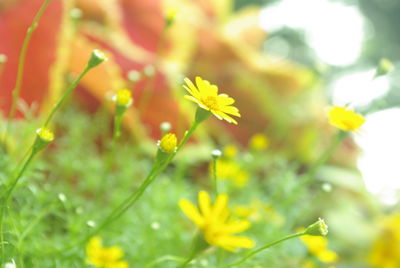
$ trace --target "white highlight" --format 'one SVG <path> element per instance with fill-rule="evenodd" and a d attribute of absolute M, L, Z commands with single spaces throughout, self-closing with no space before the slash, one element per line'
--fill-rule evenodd
<path fill-rule="evenodd" d="M 283 27 L 288 27 L 303 30 L 310 45 L 315 51 L 318 57 L 326 63 L 333 65 L 348 65 L 357 60 L 360 54 L 365 32 L 365 23 L 362 15 L 357 8 L 340 3 L 336 3 L 326 0 L 284 0 L 276 5 L 264 9 L 261 14 L 260 19 L 260 25 L 267 31 L 272 31 L 277 30 Z"/>
<path fill-rule="evenodd" d="M 400 126 L 399 122 L 400 114 L 400 109 L 396 108 L 382 111 L 369 115 L 363 127 L 362 134 L 355 137 L 356 141 L 362 149 L 363 152 L 358 161 L 358 166 L 363 176 L 367 188 L 370 192 L 378 195 L 385 204 L 392 205 L 399 202 L 396 192 L 400 190 L 400 167 L 399 163 L 400 155 Z"/>

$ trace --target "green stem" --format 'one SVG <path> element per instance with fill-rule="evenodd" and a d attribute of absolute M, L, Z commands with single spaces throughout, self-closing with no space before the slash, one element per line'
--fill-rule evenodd
<path fill-rule="evenodd" d="M 337 148 L 342 142 L 347 135 L 349 133 L 339 130 L 335 136 L 334 137 L 330 145 L 318 159 L 314 164 L 308 171 L 306 175 L 304 177 L 302 183 L 302 185 L 307 184 L 314 179 L 316 173 L 321 166 L 327 162 Z"/>
<path fill-rule="evenodd" d="M 196 233 L 193 238 L 193 239 L 190 252 L 189 257 L 187 257 L 185 261 L 178 267 L 180 268 L 184 268 L 202 252 L 203 251 L 198 249 L 200 248 L 199 246 L 201 242 L 201 236 L 198 234 L 200 233 Z"/>
<path fill-rule="evenodd" d="M 290 239 L 295 238 L 300 236 L 305 235 L 305 232 L 299 232 L 301 233 L 296 233 L 285 237 L 268 244 L 265 245 L 249 253 L 244 257 L 238 261 L 228 265 L 227 268 L 229 267 L 233 267 L 241 264 L 255 255 L 262 251 L 280 243 Z"/>
<path fill-rule="evenodd" d="M 215 196 L 216 197 L 217 197 L 219 193 L 218 189 L 217 172 L 217 160 L 215 157 L 213 160 L 213 185 Z"/>
<path fill-rule="evenodd" d="M 27 50 L 29 44 L 33 33 L 37 27 L 40 19 L 44 11 L 48 5 L 52 0 L 45 0 L 33 20 L 32 23 L 28 29 L 20 52 L 18 65 L 16 83 L 14 88 L 12 92 L 12 103 L 10 111 L 8 120 L 6 124 L 6 130 L 5 128 L 4 139 L 8 132 L 9 127 L 9 123 L 13 120 L 16 112 L 16 105 L 20 95 L 21 87 L 23 79 L 23 75 L 25 62 Z"/>
<path fill-rule="evenodd" d="M 171 255 L 165 255 L 167 256 L 163 256 L 151 262 L 145 266 L 145 268 L 149 268 L 153 267 L 157 264 L 167 261 L 172 261 L 180 263 L 184 262 L 184 259 L 180 257 Z"/>
<path fill-rule="evenodd" d="M 91 237 L 97 234 L 106 227 L 124 214 L 127 210 L 133 206 L 136 202 L 143 194 L 147 188 L 157 177 L 170 163 L 176 154 L 182 147 L 186 142 L 197 127 L 198 123 L 194 122 L 192 126 L 186 133 L 184 137 L 178 146 L 176 152 L 171 154 L 163 163 L 155 162 L 152 169 L 146 178 L 136 191 L 130 194 L 119 206 L 115 208 L 107 218 L 92 232 L 79 241 L 60 250 L 49 252 L 46 254 L 51 254 L 60 252 L 64 252 L 82 244 L 86 243 Z"/>
<path fill-rule="evenodd" d="M 12 182 L 12 183 L 9 189 L 6 193 L 3 202 L 0 212 L 0 236 L 1 254 L 2 258 L 0 259 L 4 260 L 4 247 L 5 243 L 4 238 L 3 223 L 5 211 L 8 206 L 8 202 L 18 182 L 24 173 L 31 162 L 36 153 L 36 151 L 32 149 L 31 153 L 27 159 L 24 163 L 21 169 L 17 175 Z"/>
<path fill-rule="evenodd" d="M 58 110 L 75 88 L 83 77 L 92 67 L 88 65 L 87 65 L 80 75 L 76 78 L 64 92 L 60 99 L 58 101 L 54 106 L 47 118 L 43 126 L 46 127 L 49 123 L 55 114 Z"/>

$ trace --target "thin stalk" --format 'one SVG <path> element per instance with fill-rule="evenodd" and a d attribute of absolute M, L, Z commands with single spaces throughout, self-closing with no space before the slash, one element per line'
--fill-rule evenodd
<path fill-rule="evenodd" d="M 200 254 L 203 250 L 199 250 L 199 245 L 201 240 L 201 236 L 197 233 L 196 233 L 191 244 L 191 248 L 189 256 L 184 261 L 179 267 L 179 268 L 183 268 L 185 267 Z"/>
<path fill-rule="evenodd" d="M 46 255 L 49 254 L 64 252 L 82 244 L 86 243 L 91 237 L 97 234 L 106 227 L 124 214 L 127 210 L 133 206 L 136 202 L 143 194 L 147 188 L 168 165 L 169 165 L 176 154 L 182 147 L 186 142 L 197 127 L 198 123 L 194 122 L 191 128 L 186 132 L 184 137 L 179 144 L 175 153 L 171 153 L 169 157 L 165 161 L 161 163 L 155 162 L 152 169 L 146 178 L 142 183 L 137 190 L 130 194 L 125 200 L 121 202 L 119 206 L 114 209 L 108 217 L 92 232 L 79 241 L 60 250 L 57 250 L 46 253 Z"/>
<path fill-rule="evenodd" d="M 172 261 L 180 263 L 184 262 L 184 259 L 180 257 L 171 255 L 165 255 L 167 256 L 163 256 L 151 262 L 145 266 L 145 268 L 149 268 L 153 267 L 157 264 L 168 261 Z"/>
<path fill-rule="evenodd" d="M 55 114 L 58 110 L 75 88 L 83 77 L 92 67 L 91 68 L 88 64 L 82 72 L 70 85 L 64 92 L 63 94 L 58 101 L 54 106 L 47 118 L 43 126 L 46 127 L 49 123 Z"/>
<path fill-rule="evenodd" d="M 314 164 L 308 171 L 304 178 L 302 183 L 305 184 L 309 183 L 314 178 L 316 173 L 321 166 L 327 162 L 337 148 L 342 142 L 347 135 L 347 132 L 346 132 L 339 130 L 334 137 L 330 145 L 318 159 Z"/>
<path fill-rule="evenodd" d="M 228 265 L 227 268 L 229 267 L 233 267 L 241 264 L 255 255 L 262 251 L 278 244 L 287 240 L 298 237 L 306 234 L 304 233 L 306 232 L 299 232 L 301 233 L 296 233 L 285 237 L 268 244 L 265 245 L 249 253 L 244 257 L 238 261 Z"/>
<path fill-rule="evenodd" d="M 48 5 L 52 0 L 45 0 L 38 11 L 33 20 L 32 23 L 28 29 L 20 52 L 18 65 L 16 83 L 14 88 L 12 92 L 12 103 L 10 111 L 8 120 L 6 124 L 6 130 L 5 128 L 4 139 L 8 132 L 10 122 L 15 118 L 17 100 L 19 99 L 23 77 L 24 68 L 27 50 L 33 33 L 37 27 L 40 19 L 44 11 Z"/>
<path fill-rule="evenodd" d="M 0 259 L 4 260 L 4 247 L 5 243 L 4 238 L 3 223 L 5 211 L 8 206 L 8 202 L 18 182 L 24 173 L 31 162 L 36 153 L 36 151 L 32 149 L 31 153 L 27 159 L 24 163 L 21 169 L 18 173 L 16 177 L 14 179 L 9 189 L 6 193 L 4 199 L 0 212 L 0 236 L 1 254 L 2 258 Z"/>
<path fill-rule="evenodd" d="M 215 197 L 217 197 L 219 193 L 218 189 L 217 172 L 217 160 L 215 157 L 213 160 L 213 187 L 215 195 Z"/>

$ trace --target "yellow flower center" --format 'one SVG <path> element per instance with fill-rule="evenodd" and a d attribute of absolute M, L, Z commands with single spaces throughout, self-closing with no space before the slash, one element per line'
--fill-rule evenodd
<path fill-rule="evenodd" d="M 219 108 L 218 102 L 216 97 L 214 96 L 208 96 L 204 98 L 203 97 L 202 101 L 205 105 L 207 107 L 211 110 L 218 110 Z"/>

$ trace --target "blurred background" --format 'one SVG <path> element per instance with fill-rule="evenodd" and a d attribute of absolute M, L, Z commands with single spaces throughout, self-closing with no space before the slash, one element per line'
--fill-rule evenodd
<path fill-rule="evenodd" d="M 208 126 L 197 134 L 196 141 L 211 142 L 221 147 L 231 143 L 240 148 L 245 148 L 254 134 L 261 133 L 268 136 L 268 151 L 305 169 L 317 159 L 329 144 L 336 130 L 328 124 L 326 109 L 331 105 L 349 105 L 366 116 L 366 122 L 361 131 L 348 138 L 318 174 L 325 186 L 343 189 L 349 196 L 338 194 L 329 198 L 336 199 L 345 198 L 340 213 L 332 211 L 331 221 L 334 226 L 353 225 L 339 234 L 339 238 L 352 235 L 361 242 L 344 259 L 348 258 L 341 267 L 367 267 L 368 248 L 361 244 L 365 241 L 372 244 L 386 227 L 386 219 L 400 210 L 400 123 L 400 98 L 398 65 L 400 45 L 400 2 L 396 0 L 195 0 L 63 0 L 53 0 L 45 12 L 32 38 L 28 51 L 18 111 L 18 118 L 31 119 L 46 113 L 68 83 L 85 65 L 93 48 L 104 49 L 110 60 L 94 70 L 83 79 L 70 103 L 77 109 L 90 115 L 103 110 L 114 113 L 109 96 L 124 87 L 132 90 L 135 102 L 125 118 L 124 125 L 129 132 L 128 138 L 137 146 L 160 139 L 160 122 L 169 121 L 180 138 L 195 112 L 190 103 L 181 102 L 184 91 L 181 85 L 184 77 L 193 78 L 198 75 L 219 86 L 220 90 L 235 98 L 242 115 L 238 127 L 214 119 L 207 122 Z M 7 118 L 11 103 L 11 92 L 14 86 L 19 54 L 26 31 L 43 0 L 0 0 L 0 106 L 3 119 Z M 374 259 L 393 259 L 389 264 L 372 260 L 374 267 L 400 267 L 400 246 L 392 247 L 392 251 Z M 374 77 L 381 58 L 386 58 L 395 64 L 394 71 L 387 75 Z M 399 234 L 399 230 L 390 230 L 389 238 Z M 342 252 L 350 245 L 338 246 Z M 359 227 L 359 232 L 351 233 Z"/>

